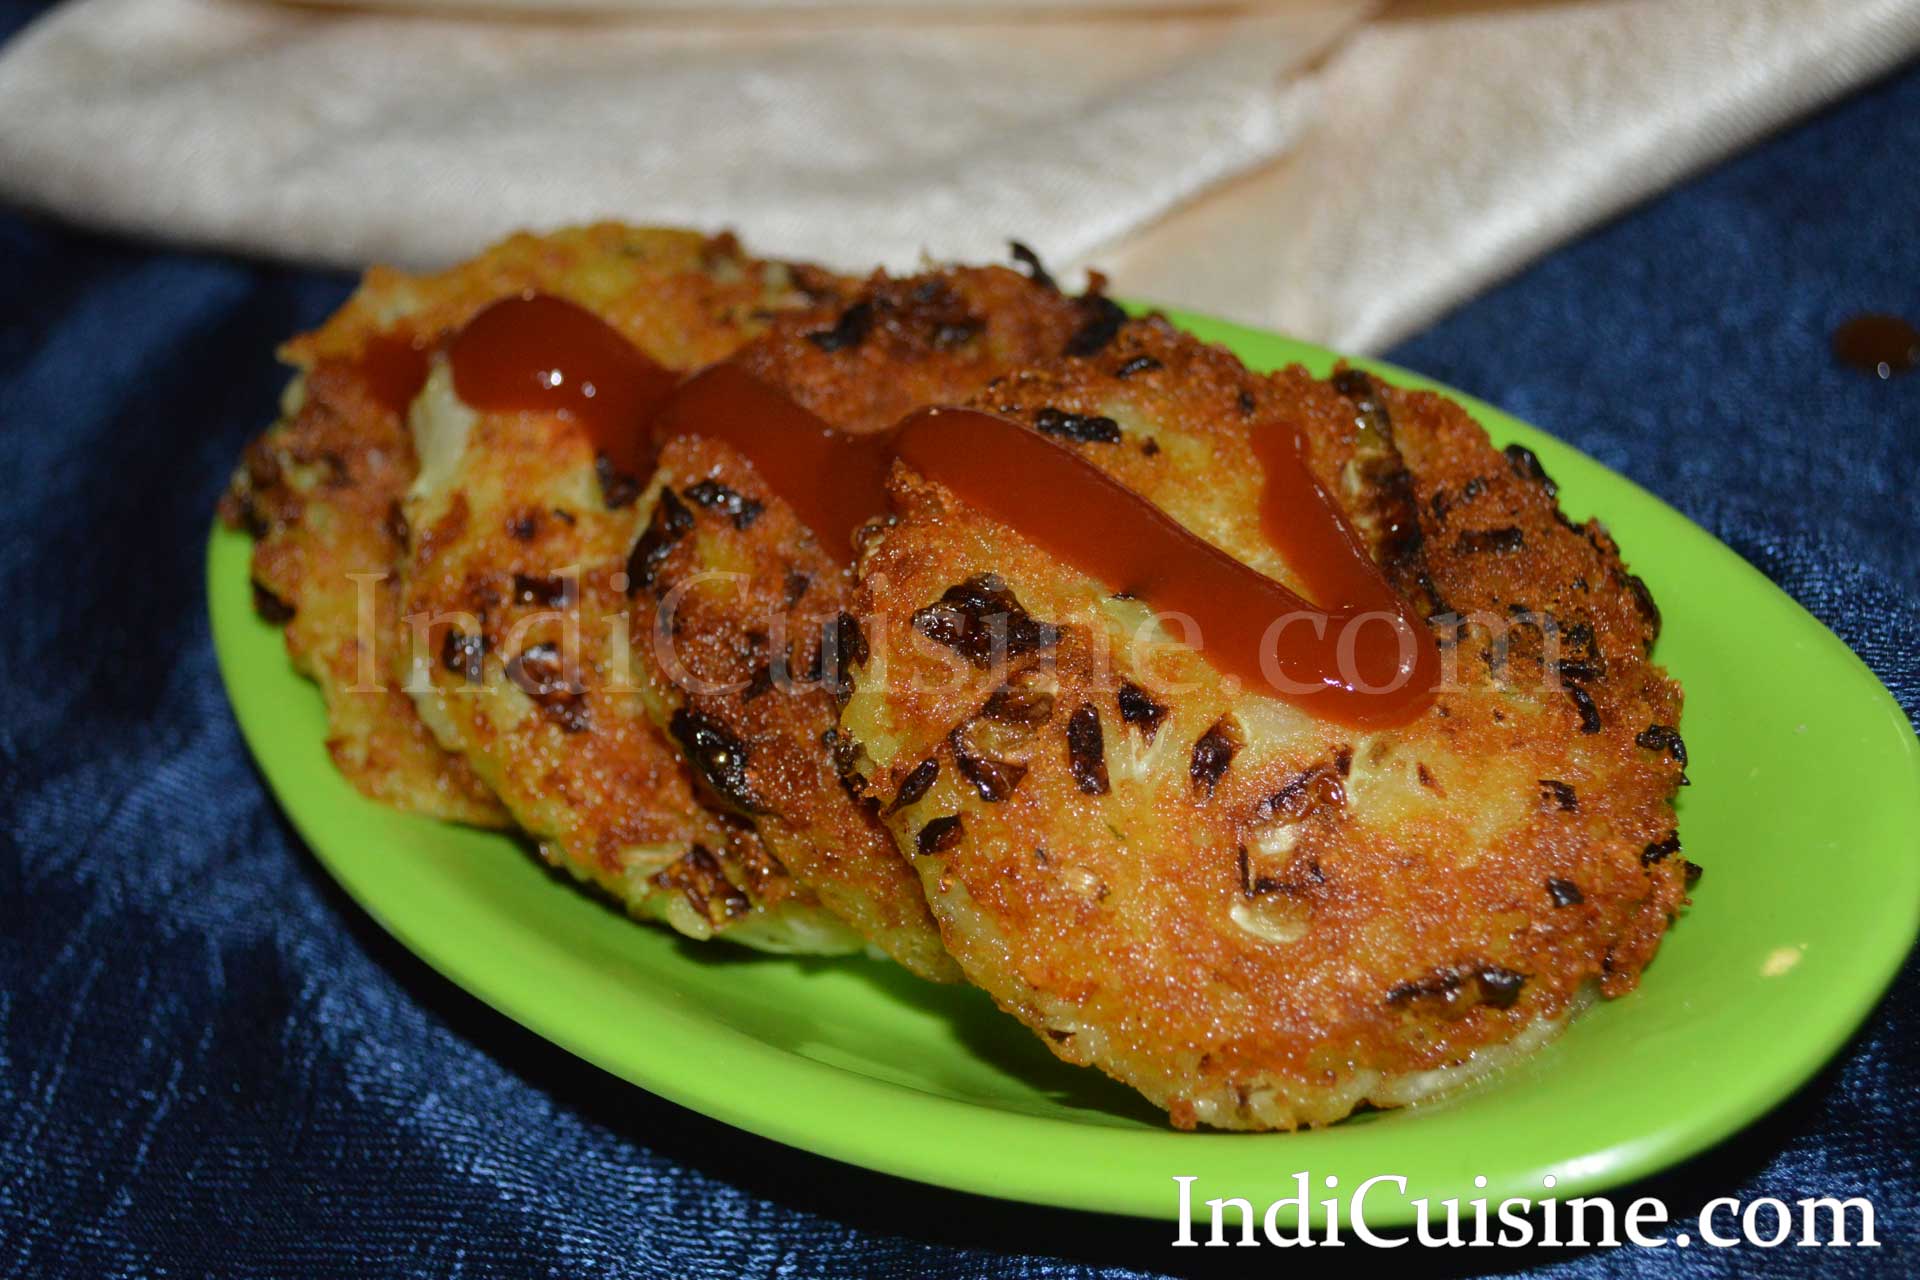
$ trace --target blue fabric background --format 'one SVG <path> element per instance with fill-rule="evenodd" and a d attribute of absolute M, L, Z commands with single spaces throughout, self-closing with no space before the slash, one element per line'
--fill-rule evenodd
<path fill-rule="evenodd" d="M 1355 1249 L 1309 1256 L 1168 1250 L 1168 1227 L 1030 1209 L 910 1186 L 754 1140 L 617 1083 L 486 1010 L 391 941 L 334 887 L 276 812 L 238 739 L 214 668 L 200 582 L 205 524 L 235 453 L 271 412 L 283 376 L 266 357 L 274 340 L 323 317 L 349 290 L 348 279 L 126 243 L 0 215 L 0 715 L 0 1274 L 77 1276 L 698 1275 L 1017 1277 L 1310 1270 L 1359 1264 Z M 1914 714 L 1920 703 L 1920 376 L 1881 384 L 1832 366 L 1826 335 L 1847 313 L 1868 308 L 1920 313 L 1920 73 L 1912 69 L 1562 250 L 1390 354 L 1551 429 L 1670 500 L 1768 573 L 1859 650 Z M 1714 1195 L 1868 1194 L 1879 1205 L 1882 1237 L 1911 1243 L 1920 1232 L 1913 1128 L 1920 1077 L 1913 964 L 1840 1060 L 1776 1113 L 1721 1149 L 1642 1188 L 1686 1215 Z M 1897 1247 L 1879 1253 L 1711 1252 L 1393 1257 L 1439 1275 L 1538 1266 L 1552 1276 L 1897 1275 L 1920 1264 Z M 1712 1090 L 1705 1078 L 1621 1081 L 1622 1088 Z M 0 34 L 18 25 L 28 6 L 0 14 Z"/>

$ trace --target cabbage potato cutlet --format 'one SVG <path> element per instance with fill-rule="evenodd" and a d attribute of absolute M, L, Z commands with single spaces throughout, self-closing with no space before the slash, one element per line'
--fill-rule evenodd
<path fill-rule="evenodd" d="M 394 347 L 431 349 L 489 303 L 532 289 L 559 293 L 644 324 L 694 362 L 723 354 L 747 335 L 737 317 L 710 325 L 703 307 L 761 294 L 765 287 L 731 238 L 605 224 L 542 235 L 518 234 L 457 267 L 427 276 L 373 267 L 347 302 L 316 331 L 293 338 L 279 353 L 297 372 L 284 394 L 281 418 L 249 446 L 219 509 L 224 520 L 255 535 L 252 575 L 262 613 L 282 623 L 294 665 L 321 685 L 329 717 L 329 750 L 337 766 L 364 794 L 396 807 L 474 825 L 507 826 L 507 814 L 458 758 L 438 748 L 387 669 L 398 627 L 396 576 L 404 533 L 397 514 L 416 467 L 407 422 L 408 372 Z M 363 653 L 359 617 L 364 589 L 377 613 L 378 652 Z M 831 276 L 797 267 L 785 289 L 830 289 Z"/>
<path fill-rule="evenodd" d="M 409 657 L 410 612 L 487 614 L 496 633 L 537 603 L 515 592 L 515 565 L 538 566 L 524 580 L 546 582 L 549 569 L 584 563 L 624 539 L 631 511 L 607 513 L 597 493 L 561 477 L 546 487 L 565 496 L 535 511 L 540 477 L 502 474 L 515 455 L 450 452 L 424 486 L 403 409 L 430 353 L 490 303 L 534 290 L 572 299 L 591 309 L 668 367 L 685 368 L 725 356 L 783 308 L 806 308 L 834 298 L 835 278 L 814 269 L 750 260 L 731 238 L 605 225 L 542 236 L 516 236 L 461 267 L 425 278 L 375 268 L 347 305 L 320 330 L 288 344 L 285 354 L 302 372 L 288 392 L 286 416 L 250 448 L 222 508 L 228 519 L 255 532 L 254 575 L 264 613 L 286 623 L 290 653 L 326 694 L 333 758 L 362 791 L 397 807 L 490 827 L 518 821 L 567 869 L 602 884 L 640 914 L 659 915 L 696 937 L 725 926 L 761 945 L 845 951 L 850 936 L 818 912 L 749 834 L 695 806 L 683 767 L 645 724 L 623 723 L 621 710 L 601 707 L 597 731 L 560 744 L 541 734 L 556 721 L 517 719 L 520 733 L 481 733 L 473 720 L 446 714 L 430 680 L 419 692 L 447 749 L 429 732 L 392 667 Z M 466 502 L 449 490 L 483 479 L 473 497 L 493 505 L 459 534 L 444 524 L 424 543 L 434 554 L 436 594 L 415 571 L 422 540 L 408 518 Z M 510 684 L 499 700 L 468 698 L 460 708 L 523 709 L 526 696 Z M 601 575 L 585 574 L 575 588 L 591 596 L 605 590 Z M 428 422 L 445 418 L 445 395 L 425 398 Z M 516 440 L 511 424 L 494 424 L 490 446 Z M 359 617 L 364 589 L 377 611 L 370 627 Z M 522 443 L 556 427 L 529 422 Z M 456 564 L 473 579 L 448 580 Z M 776 929 L 761 906 L 780 912 Z"/>
<path fill-rule="evenodd" d="M 281 420 L 248 450 L 221 511 L 255 534 L 255 597 L 328 701 L 330 752 L 356 787 L 398 808 L 532 834 L 550 859 L 689 936 L 828 955 L 871 945 L 923 977 L 977 983 L 1065 1061 L 1101 1067 L 1191 1126 L 1281 1130 L 1420 1099 L 1536 1046 L 1595 988 L 1610 996 L 1634 986 L 1699 870 L 1680 855 L 1671 799 L 1684 780 L 1679 688 L 1649 660 L 1659 614 L 1601 525 L 1566 521 L 1551 481 L 1525 449 L 1497 452 L 1459 406 L 1345 369 L 1323 382 L 1296 368 L 1264 376 L 1154 318 L 1131 321 L 1099 292 L 1069 297 L 1040 269 L 948 268 L 857 281 L 744 256 L 731 239 L 605 226 L 513 240 L 436 277 L 375 270 L 339 315 L 283 352 L 298 370 Z M 718 366 L 778 416 L 789 401 L 851 436 L 880 432 L 922 405 L 965 403 L 1028 423 L 1242 563 L 1312 598 L 1262 526 L 1263 467 L 1254 433 L 1297 432 L 1306 464 L 1388 583 L 1438 644 L 1445 678 L 1433 702 L 1398 728 L 1355 729 L 1223 673 L 1164 629 L 1146 602 L 1091 578 L 903 463 L 893 465 L 887 511 L 850 538 L 821 537 L 740 449 L 712 435 L 666 433 L 647 474 L 620 475 L 588 427 L 565 412 L 466 403 L 444 352 L 490 303 L 538 293 L 578 303 L 666 371 Z"/>
<path fill-rule="evenodd" d="M 642 505 L 649 523 L 630 564 L 637 666 L 655 719 L 687 753 L 715 801 L 751 819 L 779 860 L 867 938 L 922 976 L 952 980 L 959 973 L 942 947 L 916 879 L 867 802 L 847 789 L 831 742 L 848 662 L 859 644 L 858 626 L 848 620 L 851 546 L 822 545 L 739 452 L 721 441 L 693 436 L 667 442 Z M 1013 270 L 994 268 L 944 270 L 901 280 L 878 275 L 823 328 L 810 317 L 783 316 L 731 362 L 847 433 L 879 431 L 918 405 L 964 399 L 1009 369 L 1052 355 L 1114 311 L 1103 298 L 1072 298 Z"/>
<path fill-rule="evenodd" d="M 893 473 L 894 516 L 866 542 L 853 610 L 866 632 L 840 739 L 918 873 L 947 945 L 967 974 L 1067 1061 L 1098 1066 L 1147 1095 L 1184 1127 L 1283 1128 L 1336 1121 L 1361 1103 L 1405 1104 L 1534 1043 L 1569 1013 L 1590 983 L 1612 996 L 1633 987 L 1697 870 L 1679 856 L 1671 798 L 1682 779 L 1679 688 L 1648 660 L 1658 617 L 1601 526 L 1566 522 L 1550 481 L 1524 449 L 1499 454 L 1459 406 L 1348 370 L 1323 383 L 1295 368 L 1256 377 L 1230 356 L 1151 320 L 1130 323 L 1107 350 L 1015 373 L 979 396 L 978 405 L 1028 421 L 1062 412 L 1103 426 L 1067 446 L 1241 561 L 1287 583 L 1296 577 L 1263 537 L 1251 432 L 1298 429 L 1313 472 L 1440 640 L 1449 677 L 1432 706 L 1403 728 L 1357 732 L 1223 677 L 1183 644 L 1131 645 L 1152 616 L 901 465 Z M 948 646 L 964 628 L 994 624 L 1041 640 L 980 663 Z"/>
<path fill-rule="evenodd" d="M 423 620 L 401 636 L 405 684 L 438 740 L 462 755 L 554 862 L 611 890 L 638 914 L 657 916 L 691 937 L 726 936 L 771 950 L 833 953 L 859 949 L 859 941 L 795 884 L 745 823 L 729 823 L 697 802 L 685 764 L 649 721 L 627 673 L 624 563 L 637 527 L 631 494 L 608 501 L 592 444 L 575 418 L 544 412 L 477 412 L 458 400 L 447 365 L 438 362 L 412 412 L 422 467 L 403 507 L 411 535 L 401 569 L 403 618 Z"/>

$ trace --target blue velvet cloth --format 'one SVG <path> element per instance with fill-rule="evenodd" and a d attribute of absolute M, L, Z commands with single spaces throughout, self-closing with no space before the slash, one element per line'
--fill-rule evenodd
<path fill-rule="evenodd" d="M 1035 1277 L 1351 1267 L 1358 1250 L 1312 1255 L 1169 1250 L 1169 1227 L 999 1204 L 874 1176 L 737 1133 L 614 1081 L 485 1009 L 390 940 L 338 891 L 281 818 L 240 742 L 214 667 L 201 583 L 204 530 L 237 450 L 272 411 L 282 376 L 267 357 L 277 338 L 318 321 L 347 294 L 347 278 L 128 243 L 0 214 L 0 630 L 0 1274 L 83 1276 L 661 1275 Z M 1883 384 L 1833 366 L 1827 334 L 1857 309 L 1920 310 L 1920 70 L 1909 70 L 1562 250 L 1390 353 L 1554 431 L 1673 502 L 1788 589 L 1860 652 L 1913 713 L 1920 708 L 1920 375 Z M 1641 1188 L 1685 1215 L 1713 1195 L 1871 1195 L 1886 1239 L 1915 1238 L 1916 982 L 1912 965 L 1851 1046 L 1798 1096 L 1726 1146 Z M 1695 1250 L 1648 1253 L 1393 1255 L 1439 1274 L 1536 1266 L 1552 1276 L 1673 1275 L 1906 1274 L 1914 1255 Z M 1712 1090 L 1703 1078 L 1621 1081 L 1621 1088 Z"/>

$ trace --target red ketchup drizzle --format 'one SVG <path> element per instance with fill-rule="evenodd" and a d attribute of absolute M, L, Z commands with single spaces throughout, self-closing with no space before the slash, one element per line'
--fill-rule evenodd
<path fill-rule="evenodd" d="M 911 414 L 897 429 L 895 448 L 901 460 L 1057 557 L 1111 587 L 1139 596 L 1159 612 L 1191 617 L 1209 665 L 1256 688 L 1264 686 L 1328 719 L 1359 727 L 1406 722 L 1429 705 L 1438 672 L 1438 655 L 1427 629 L 1392 591 L 1300 462 L 1289 435 L 1273 429 L 1256 434 L 1256 450 L 1268 471 L 1261 512 L 1265 528 L 1325 604 L 1317 606 L 1212 545 L 1072 451 L 1009 419 L 973 410 L 927 409 Z"/>
<path fill-rule="evenodd" d="M 429 371 L 429 352 L 415 345 L 411 337 L 395 334 L 377 334 L 368 340 L 351 366 L 370 396 L 385 409 L 404 419 L 413 400 L 425 382 Z"/>
<path fill-rule="evenodd" d="M 744 454 L 773 491 L 780 495 L 838 564 L 851 564 L 853 532 L 868 520 L 887 511 L 886 480 L 896 453 L 898 428 L 860 435 L 838 431 L 784 394 L 735 366 L 719 363 L 688 377 L 652 420 L 651 439 L 657 447 L 678 436 L 695 435 L 722 442 Z"/>
<path fill-rule="evenodd" d="M 1357 726 L 1405 722 L 1429 704 L 1439 660 L 1429 632 L 1389 587 L 1302 461 L 1297 437 L 1277 427 L 1255 433 L 1255 447 L 1266 474 L 1262 503 L 1263 530 L 1324 605 L 1317 606 L 1209 543 L 1069 449 L 1006 417 L 967 409 L 920 409 L 888 431 L 863 435 L 841 433 L 773 388 L 731 365 L 712 366 L 686 380 L 652 420 L 654 442 L 692 434 L 724 442 L 743 453 L 837 561 L 849 562 L 852 530 L 886 510 L 885 480 L 895 457 L 1108 587 L 1138 595 L 1157 610 L 1194 618 L 1210 664 L 1257 687 L 1264 685 L 1334 720 Z M 1282 617 L 1295 619 L 1270 638 L 1268 632 Z"/>
<path fill-rule="evenodd" d="M 456 390 L 475 409 L 562 411 L 584 421 L 608 459 L 640 475 L 651 451 L 675 437 L 698 435 L 740 451 L 840 564 L 850 563 L 853 530 L 888 508 L 884 482 L 896 458 L 1084 573 L 1141 598 L 1158 611 L 1191 617 L 1211 665 L 1256 687 L 1264 686 L 1326 719 L 1358 727 L 1405 723 L 1432 702 L 1439 657 L 1425 625 L 1393 591 L 1304 463 L 1296 435 L 1276 426 L 1255 433 L 1255 451 L 1265 471 L 1262 529 L 1321 603 L 1312 603 L 1207 542 L 1071 450 L 1008 418 L 969 409 L 918 410 L 886 432 L 842 433 L 772 387 L 732 365 L 714 365 L 679 383 L 590 313 L 560 300 L 534 295 L 497 304 L 478 315 L 451 347 Z"/>
<path fill-rule="evenodd" d="M 591 311 L 551 295 L 528 294 L 494 303 L 472 318 L 447 349 L 457 394 L 467 405 L 484 412 L 543 412 L 566 416 L 580 422 L 598 450 L 618 472 L 644 477 L 649 459 L 644 424 L 674 387 L 680 376 L 653 361 Z"/>

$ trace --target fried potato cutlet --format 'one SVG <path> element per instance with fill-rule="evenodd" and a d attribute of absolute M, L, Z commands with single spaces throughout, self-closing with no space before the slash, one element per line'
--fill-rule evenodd
<path fill-rule="evenodd" d="M 817 296 L 795 287 L 791 270 L 696 241 L 646 278 L 609 291 L 575 291 L 565 279 L 533 298 L 513 298 L 480 314 L 438 356 L 410 415 L 419 470 L 401 507 L 408 538 L 401 566 L 401 677 L 436 739 L 466 760 L 551 860 L 613 892 L 636 914 L 657 917 L 696 939 L 715 934 L 770 950 L 841 954 L 862 944 L 770 855 L 747 823 L 708 811 L 696 799 L 687 765 L 648 718 L 628 673 L 625 561 L 640 527 L 637 478 L 610 466 L 586 419 L 563 407 L 510 408 L 467 402 L 457 375 L 461 345 L 518 307 L 537 335 L 569 323 L 623 351 L 643 354 L 659 377 L 725 356 L 783 309 L 809 309 Z"/>
<path fill-rule="evenodd" d="M 462 265 L 427 276 L 374 267 L 348 302 L 319 329 L 285 343 L 280 356 L 297 371 L 283 399 L 282 417 L 248 448 L 220 508 L 225 521 L 256 536 L 252 573 L 262 615 L 282 623 L 293 664 L 321 686 L 329 717 L 328 748 L 337 766 L 365 795 L 402 809 L 481 826 L 508 826 L 507 813 L 461 760 L 439 747 L 388 673 L 398 631 L 396 564 L 403 548 L 398 509 L 416 468 L 406 421 L 406 407 L 424 374 L 426 354 L 486 304 L 530 289 L 562 293 L 592 305 L 620 309 L 663 334 L 684 315 L 698 319 L 684 356 L 690 361 L 725 353 L 738 339 L 717 340 L 699 313 L 703 286 L 753 293 L 766 289 L 731 238 L 605 224 L 542 235 L 516 235 Z M 824 276 L 797 268 L 783 287 L 804 286 Z"/>
<path fill-rule="evenodd" d="M 873 944 L 919 975 L 950 981 L 959 973 L 943 949 L 916 879 L 865 799 L 849 786 L 833 732 L 859 633 L 848 617 L 852 526 L 816 536 L 737 449 L 715 439 L 685 435 L 666 442 L 642 504 L 647 522 L 629 563 L 635 655 L 651 712 L 691 760 L 711 797 L 752 821 L 780 861 Z M 731 364 L 847 433 L 873 433 L 922 404 L 958 401 L 1010 368 L 1058 353 L 1086 334 L 1118 323 L 1119 310 L 1100 296 L 1066 297 L 1047 279 L 1000 268 L 949 268 L 906 279 L 877 275 L 825 326 L 808 317 L 782 317 Z"/>
<path fill-rule="evenodd" d="M 1307 465 L 1439 644 L 1444 677 L 1430 705 L 1402 727 L 1358 730 L 1217 672 L 1145 603 L 1085 575 L 902 464 L 892 473 L 893 520 L 869 531 L 850 610 L 864 630 L 838 740 L 862 794 L 873 797 L 918 873 L 946 944 L 967 975 L 1067 1061 L 1098 1066 L 1168 1110 L 1177 1126 L 1277 1130 L 1333 1122 L 1360 1106 L 1410 1103 L 1538 1044 L 1594 986 L 1612 996 L 1634 987 L 1698 870 L 1679 856 L 1672 797 L 1683 780 L 1679 688 L 1649 659 L 1658 613 L 1601 525 L 1566 522 L 1549 479 L 1524 448 L 1498 453 L 1462 408 L 1434 394 L 1396 390 L 1355 369 L 1318 382 L 1296 366 L 1266 377 L 1154 320 L 1130 322 L 1104 350 L 1009 375 L 980 396 L 977 405 L 1040 426 L 1077 422 L 1090 429 L 1052 435 L 1215 546 L 1304 593 L 1301 576 L 1263 536 L 1255 432 L 1298 430 Z M 991 661 L 966 639 L 999 636 Z"/>

